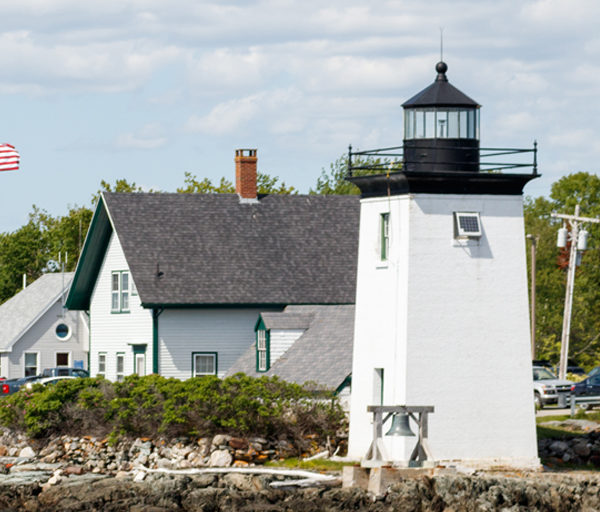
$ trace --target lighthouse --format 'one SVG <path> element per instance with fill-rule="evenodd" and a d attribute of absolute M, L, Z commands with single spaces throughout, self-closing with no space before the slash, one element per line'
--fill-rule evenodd
<path fill-rule="evenodd" d="M 530 335 L 522 193 L 526 183 L 537 176 L 536 150 L 482 149 L 479 143 L 479 104 L 451 84 L 447 77 L 448 65 L 439 61 L 434 82 L 404 103 L 404 137 L 402 147 L 350 153 L 350 180 L 361 190 L 361 206 L 349 442 L 349 457 L 363 459 L 373 442 L 373 418 L 369 406 L 430 406 L 427 433 L 428 451 L 437 463 L 450 462 L 476 467 L 538 467 L 530 353 Z M 412 437 L 382 435 L 381 443 L 389 463 L 401 465 L 409 461 L 416 439 Z M 533 156 L 528 165 L 510 159 Z M 391 425 L 383 424 L 383 434 Z"/>

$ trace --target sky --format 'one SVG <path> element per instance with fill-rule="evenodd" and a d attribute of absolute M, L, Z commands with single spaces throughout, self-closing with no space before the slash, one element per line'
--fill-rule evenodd
<path fill-rule="evenodd" d="M 402 0 L 391 1 L 315 0 L 215 1 L 205 0 L 22 0 L 3 3 L 0 33 L 0 98 L 2 115 L 0 141 L 15 145 L 22 157 L 20 170 L 0 173 L 0 232 L 13 231 L 26 223 L 33 204 L 55 216 L 66 214 L 70 206 L 88 206 L 102 179 L 111 183 L 122 177 L 145 188 L 173 192 L 184 183 L 184 172 L 215 181 L 234 178 L 235 148 L 258 148 L 258 170 L 275 176 L 306 194 L 324 169 L 346 152 L 349 144 L 362 150 L 403 144 L 402 103 L 433 82 L 440 55 L 440 28 L 444 38 L 443 56 L 450 82 L 481 104 L 481 146 L 530 148 L 537 139 L 540 178 L 526 186 L 526 196 L 548 195 L 552 182 L 571 172 L 600 170 L 598 78 L 600 74 L 600 3 L 596 0 Z"/>

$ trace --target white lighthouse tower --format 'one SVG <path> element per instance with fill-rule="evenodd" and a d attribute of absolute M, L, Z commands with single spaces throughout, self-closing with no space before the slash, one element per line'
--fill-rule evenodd
<path fill-rule="evenodd" d="M 349 445 L 349 456 L 358 460 L 365 456 L 373 440 L 373 415 L 366 411 L 368 406 L 433 406 L 434 412 L 429 415 L 428 442 L 434 461 L 451 461 L 478 467 L 501 465 L 519 467 L 538 467 L 533 397 L 522 193 L 526 183 L 537 176 L 534 150 L 494 150 L 491 154 L 528 153 L 534 155 L 531 174 L 504 173 L 497 170 L 522 165 L 494 164 L 492 173 L 484 169 L 484 150 L 479 148 L 479 105 L 448 82 L 445 62 L 439 62 L 436 81 L 404 104 L 404 136 L 402 167 L 390 162 L 391 148 L 350 154 L 388 156 L 387 162 L 354 173 L 350 180 L 361 189 L 361 208 Z M 416 438 L 383 436 L 383 445 L 392 463 L 408 462 Z"/>

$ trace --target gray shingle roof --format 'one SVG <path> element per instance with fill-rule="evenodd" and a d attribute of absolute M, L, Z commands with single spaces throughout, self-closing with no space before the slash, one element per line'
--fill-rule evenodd
<path fill-rule="evenodd" d="M 266 329 L 307 329 L 314 318 L 314 314 L 290 313 L 276 313 L 266 312 L 261 314 Z"/>
<path fill-rule="evenodd" d="M 228 371 L 229 376 L 241 371 L 251 376 L 276 375 L 285 380 L 301 384 L 308 381 L 313 381 L 329 389 L 335 390 L 351 372 L 354 323 L 354 305 L 341 305 L 339 306 L 289 306 L 281 313 L 274 314 L 284 316 L 312 315 L 313 319 L 309 327 L 304 333 L 271 367 L 268 372 L 256 373 L 256 348 L 254 344 L 240 357 Z"/>
<path fill-rule="evenodd" d="M 355 196 L 267 195 L 255 203 L 241 203 L 237 194 L 128 194 L 106 193 L 104 199 L 112 222 L 122 246 L 143 304 L 148 305 L 249 304 L 329 304 L 354 303 L 358 244 L 359 198 Z M 157 278 L 157 267 L 163 273 L 161 279 Z"/>
<path fill-rule="evenodd" d="M 73 277 L 73 273 L 62 274 L 58 273 L 49 273 L 42 276 L 0 306 L 0 350 L 8 350 L 60 297 L 62 292 L 68 290 Z"/>

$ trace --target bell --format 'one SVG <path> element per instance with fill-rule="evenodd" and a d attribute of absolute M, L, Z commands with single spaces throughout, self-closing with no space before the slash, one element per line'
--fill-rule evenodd
<path fill-rule="evenodd" d="M 395 413 L 392 417 L 392 422 L 391 426 L 389 430 L 386 434 L 386 436 L 399 436 L 414 437 L 415 435 L 410 428 L 409 422 L 409 418 L 408 414 L 404 413 Z"/>

